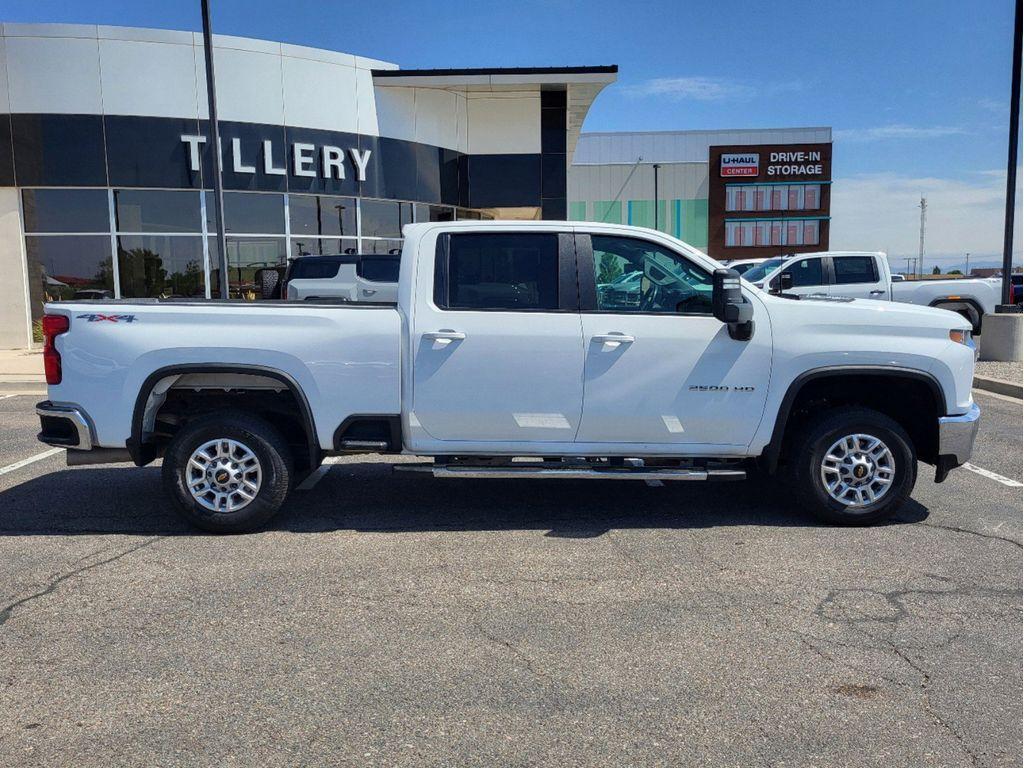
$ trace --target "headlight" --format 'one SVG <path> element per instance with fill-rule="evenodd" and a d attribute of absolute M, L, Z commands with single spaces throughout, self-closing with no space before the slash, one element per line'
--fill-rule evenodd
<path fill-rule="evenodd" d="M 950 340 L 968 346 L 973 346 L 972 339 L 972 332 L 969 330 L 949 330 L 949 336 Z"/>

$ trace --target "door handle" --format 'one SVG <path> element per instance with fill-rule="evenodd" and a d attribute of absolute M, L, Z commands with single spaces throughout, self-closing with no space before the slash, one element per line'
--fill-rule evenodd
<path fill-rule="evenodd" d="M 367 296 L 371 296 L 375 294 L 377 292 L 376 289 L 363 289 L 363 294 Z"/>
<path fill-rule="evenodd" d="M 608 344 L 629 344 L 635 342 L 635 337 L 619 333 L 608 333 L 610 334 L 596 335 L 590 340 L 595 343 Z"/>
<path fill-rule="evenodd" d="M 884 295 L 885 291 L 883 290 L 872 290 L 869 295 L 875 296 L 880 295 Z"/>
<path fill-rule="evenodd" d="M 435 341 L 444 344 L 449 344 L 454 341 L 464 340 L 467 337 L 465 333 L 446 329 L 444 330 L 424 333 L 423 338 L 431 341 Z"/>

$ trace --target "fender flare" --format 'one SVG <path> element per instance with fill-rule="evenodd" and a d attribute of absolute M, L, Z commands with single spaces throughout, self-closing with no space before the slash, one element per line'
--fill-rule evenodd
<path fill-rule="evenodd" d="M 981 328 L 983 316 L 985 312 L 979 301 L 972 296 L 962 296 L 957 299 L 951 299 L 947 297 L 942 297 L 934 299 L 930 302 L 928 306 L 934 308 L 945 308 L 940 305 L 948 303 L 953 304 L 968 304 L 977 312 L 978 320 L 977 328 L 971 329 L 978 333 Z M 948 310 L 955 312 L 957 310 Z"/>
<path fill-rule="evenodd" d="M 945 395 L 937 379 L 930 373 L 916 369 L 884 366 L 855 366 L 826 366 L 805 371 L 796 377 L 788 387 L 777 412 L 771 438 L 763 450 L 760 459 L 763 466 L 770 474 L 776 471 L 782 448 L 782 443 L 793 405 L 802 388 L 812 381 L 824 378 L 864 375 L 909 379 L 926 384 L 932 392 L 938 411 L 936 418 L 948 413 Z"/>
<path fill-rule="evenodd" d="M 149 374 L 143 382 L 136 397 L 131 424 L 131 436 L 125 443 L 133 462 L 138 466 L 144 466 L 156 458 L 152 445 L 143 441 L 143 423 L 146 405 L 150 394 L 160 380 L 168 377 L 196 373 L 232 373 L 264 376 L 281 382 L 291 392 L 299 406 L 308 445 L 310 467 L 315 468 L 320 463 L 321 454 L 312 410 L 300 385 L 291 375 L 278 369 L 260 365 L 205 363 L 189 363 L 162 367 Z"/>

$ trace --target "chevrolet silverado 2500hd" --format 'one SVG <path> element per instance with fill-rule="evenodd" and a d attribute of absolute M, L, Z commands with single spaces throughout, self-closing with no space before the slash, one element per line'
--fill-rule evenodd
<path fill-rule="evenodd" d="M 915 304 L 946 309 L 960 314 L 971 322 L 974 333 L 980 333 L 983 315 L 993 313 L 1000 297 L 998 282 L 978 278 L 901 281 L 894 280 L 886 254 L 881 252 L 819 252 L 772 258 L 744 272 L 743 278 L 771 292 L 805 296 L 822 294 L 832 296 L 870 299 Z"/>
<path fill-rule="evenodd" d="M 434 460 L 401 467 L 446 478 L 550 478 L 696 481 L 742 479 L 750 470 L 785 474 L 797 499 L 828 522 L 857 524 L 878 520 L 902 505 L 915 484 L 919 459 L 935 466 L 937 481 L 969 458 L 980 414 L 970 395 L 975 357 L 969 322 L 953 312 L 901 304 L 834 298 L 792 300 L 762 292 L 679 240 L 651 230 L 591 223 L 467 221 L 406 226 L 396 305 L 299 302 L 190 302 L 147 300 L 49 304 L 43 321 L 49 400 L 38 405 L 42 442 L 66 447 L 69 464 L 133 461 L 141 466 L 161 457 L 165 488 L 193 523 L 219 533 L 250 530 L 268 521 L 291 489 L 332 453 L 410 453 Z M 634 295 L 624 297 L 597 290 L 623 274 Z"/>

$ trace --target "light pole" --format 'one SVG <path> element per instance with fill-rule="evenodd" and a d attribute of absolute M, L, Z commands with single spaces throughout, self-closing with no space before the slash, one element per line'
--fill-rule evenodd
<path fill-rule="evenodd" d="M 226 246 L 222 178 L 222 158 L 216 102 L 214 66 L 212 44 L 212 34 L 210 17 L 209 0 L 201 0 L 201 6 L 208 101 L 209 121 L 212 138 L 214 171 L 213 181 L 217 224 L 217 240 L 223 278 L 221 282 L 221 298 L 229 298 L 228 256 Z"/>
<path fill-rule="evenodd" d="M 656 163 L 653 164 L 654 178 L 654 229 L 659 230 L 659 224 L 658 175 L 660 165 Z"/>
<path fill-rule="evenodd" d="M 965 273 L 964 271 L 965 278 L 970 276 L 969 264 L 970 254 L 968 251 L 966 254 Z"/>
<path fill-rule="evenodd" d="M 1011 284 L 1013 231 L 1014 225 L 1020 106 L 1022 53 L 1021 42 L 1022 29 L 1021 2 L 1015 2 L 1015 14 L 1011 79 L 1010 113 L 1004 231 L 1001 305 L 997 307 L 996 312 L 1020 312 L 1017 306 L 1010 303 L 1010 288 Z"/>

